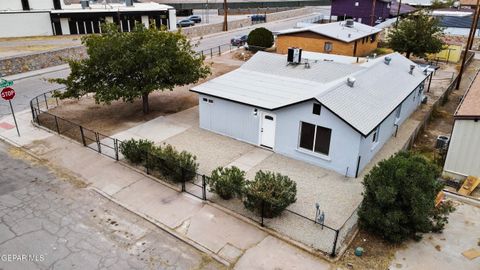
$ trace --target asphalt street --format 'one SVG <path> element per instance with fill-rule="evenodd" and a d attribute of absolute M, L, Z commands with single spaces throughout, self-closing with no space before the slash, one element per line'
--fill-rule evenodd
<path fill-rule="evenodd" d="M 294 27 L 299 22 L 306 22 L 321 15 L 328 16 L 330 12 L 330 7 L 312 7 L 315 13 L 310 15 L 297 18 L 267 23 L 243 28 L 221 33 L 210 35 L 201 39 L 196 38 L 192 40 L 192 44 L 196 44 L 195 50 L 198 51 L 204 50 L 224 44 L 229 44 L 231 38 L 235 36 L 240 36 L 248 33 L 256 27 L 265 27 L 272 31 L 277 31 L 283 29 Z M 60 88 L 62 85 L 53 84 L 46 81 L 50 78 L 63 78 L 69 75 L 69 68 L 63 70 L 37 75 L 22 79 L 14 80 L 14 88 L 16 92 L 16 96 L 12 103 L 16 112 L 18 112 L 29 109 L 29 101 L 34 97 L 48 91 Z M 0 100 L 0 119 L 10 114 L 10 108 L 7 101 Z"/>
<path fill-rule="evenodd" d="M 85 188 L 81 182 L 58 171 L 53 172 L 42 164 L 25 154 L 0 142 L 0 269 L 10 270 L 47 269 L 224 269 L 222 265 L 146 221 L 111 202 L 91 190 Z"/>

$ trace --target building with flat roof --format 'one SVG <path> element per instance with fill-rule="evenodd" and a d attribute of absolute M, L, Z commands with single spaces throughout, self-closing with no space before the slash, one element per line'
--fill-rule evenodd
<path fill-rule="evenodd" d="M 176 30 L 176 19 L 175 10 L 169 6 L 152 2 L 138 3 L 128 0 L 123 3 L 104 3 L 88 1 L 83 1 L 79 4 L 66 4 L 61 0 L 11 0 L 0 2 L 0 37 L 42 36 L 57 35 L 84 34 L 101 33 L 101 24 L 105 22 L 113 22 L 120 26 L 120 29 L 125 32 L 131 31 L 136 23 L 143 23 L 147 28 L 154 24 L 157 28 L 163 26 L 170 30 Z"/>

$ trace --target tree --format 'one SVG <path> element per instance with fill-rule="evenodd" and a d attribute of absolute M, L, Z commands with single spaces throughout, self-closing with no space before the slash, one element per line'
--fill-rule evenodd
<path fill-rule="evenodd" d="M 272 32 L 265 28 L 261 27 L 253 30 L 249 33 L 247 41 L 248 45 L 254 47 L 265 48 L 269 48 L 273 46 L 274 42 L 274 38 Z"/>
<path fill-rule="evenodd" d="M 441 207 L 435 208 L 435 198 L 444 186 L 436 180 L 440 173 L 439 168 L 421 156 L 405 152 L 400 152 L 386 160 L 382 161 L 366 175 L 363 182 L 364 188 L 364 197 L 358 212 L 360 227 L 366 230 L 379 235 L 388 241 L 396 243 L 401 242 L 410 237 L 419 239 L 419 233 L 436 232 L 441 231 L 448 220 L 447 216 L 453 209 L 449 203 L 444 203 Z"/>
<path fill-rule="evenodd" d="M 234 197 L 234 196 L 241 197 L 242 195 L 245 183 L 245 171 L 239 169 L 238 167 L 233 166 L 229 168 L 219 167 L 212 171 L 211 177 L 207 180 L 210 187 L 209 191 L 214 192 L 219 195 L 223 199 L 228 200 Z"/>
<path fill-rule="evenodd" d="M 439 25 L 438 19 L 430 17 L 424 12 L 420 12 L 408 16 L 408 17 L 400 21 L 397 27 L 392 30 L 387 39 L 388 45 L 394 50 L 402 53 L 406 53 L 406 57 L 409 58 L 412 54 L 418 57 L 424 57 L 430 53 L 439 53 L 443 48 L 444 43 L 442 39 L 443 35 L 443 30 Z"/>
<path fill-rule="evenodd" d="M 157 29 L 153 27 L 147 29 L 141 24 L 137 24 L 132 32 L 122 33 L 114 23 L 102 25 L 102 34 L 83 36 L 82 42 L 87 48 L 88 58 L 81 60 L 68 60 L 71 70 L 70 75 L 65 79 L 55 79 L 51 81 L 66 85 L 66 92 L 56 94 L 61 98 L 78 98 L 87 93 L 95 93 L 95 102 L 109 104 L 113 101 L 121 99 L 125 102 L 132 102 L 137 98 L 141 97 L 143 102 L 143 112 L 148 114 L 149 110 L 148 98 L 150 93 L 157 90 L 173 90 L 174 87 L 197 82 L 200 78 L 205 78 L 210 72 L 210 68 L 204 64 L 203 59 L 192 50 L 192 46 L 185 36 L 180 33 Z"/>
<path fill-rule="evenodd" d="M 247 209 L 261 213 L 264 217 L 271 218 L 277 216 L 291 204 L 296 201 L 296 183 L 286 176 L 268 171 L 264 172 L 260 170 L 256 174 L 254 181 L 248 181 L 246 185 L 244 195 L 245 197 L 244 204 Z"/>
<path fill-rule="evenodd" d="M 432 0 L 430 8 L 432 9 L 436 9 L 452 7 L 454 4 L 455 0 Z"/>

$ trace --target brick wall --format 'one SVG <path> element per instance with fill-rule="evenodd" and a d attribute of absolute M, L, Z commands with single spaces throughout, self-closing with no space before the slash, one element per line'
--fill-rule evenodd
<path fill-rule="evenodd" d="M 41 69 L 66 63 L 64 59 L 68 58 L 72 58 L 76 59 L 85 58 L 87 54 L 85 48 L 82 46 L 76 46 L 60 49 L 44 52 L 0 58 L 0 73 L 4 76 L 26 72 Z"/>

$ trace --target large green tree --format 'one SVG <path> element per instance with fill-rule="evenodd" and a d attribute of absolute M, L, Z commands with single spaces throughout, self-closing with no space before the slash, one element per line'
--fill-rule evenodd
<path fill-rule="evenodd" d="M 80 97 L 87 93 L 94 93 L 95 102 L 109 104 L 113 101 L 121 99 L 126 102 L 132 102 L 137 98 L 143 98 L 143 113 L 149 113 L 149 107 L 148 98 L 150 93 L 157 90 L 173 90 L 174 87 L 197 82 L 200 78 L 205 78 L 210 72 L 210 67 L 204 64 L 204 59 L 193 51 L 192 46 L 185 36 L 179 32 L 172 32 L 152 27 L 147 29 L 141 24 L 137 24 L 132 32 L 125 33 L 119 31 L 118 26 L 114 24 L 104 24 L 102 28 L 102 34 L 83 36 L 82 41 L 87 50 L 88 58 L 80 60 L 68 60 L 72 73 L 65 79 L 61 78 L 52 80 L 66 85 L 66 91 L 62 93 L 57 93 L 58 97 L 65 98 Z"/>
<path fill-rule="evenodd" d="M 418 57 L 424 57 L 430 53 L 437 53 L 442 50 L 444 43 L 442 39 L 443 35 L 443 30 L 439 25 L 438 19 L 428 16 L 429 15 L 422 11 L 410 15 L 406 18 L 400 21 L 397 27 L 392 30 L 388 35 L 387 40 L 389 46 L 394 50 L 402 53 L 406 53 L 406 57 L 409 58 L 412 54 Z"/>
<path fill-rule="evenodd" d="M 441 173 L 438 167 L 421 156 L 407 152 L 401 152 L 386 160 L 382 161 L 369 172 L 364 179 L 364 197 L 358 213 L 361 228 L 379 235 L 390 242 L 401 242 L 411 237 L 418 238 L 421 233 L 441 231 L 448 220 L 448 213 L 454 210 L 448 202 L 435 207 L 435 198 L 444 186 L 436 180 Z"/>

